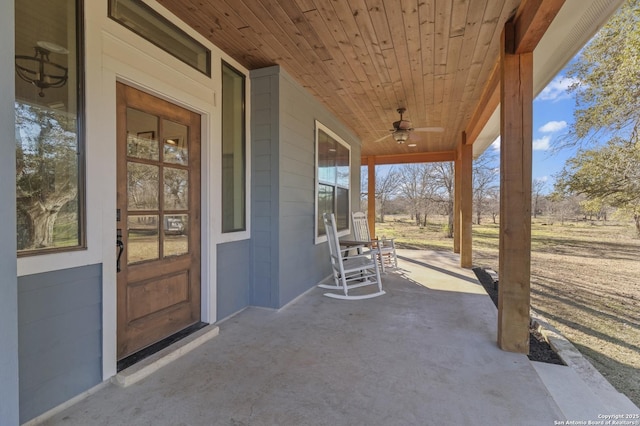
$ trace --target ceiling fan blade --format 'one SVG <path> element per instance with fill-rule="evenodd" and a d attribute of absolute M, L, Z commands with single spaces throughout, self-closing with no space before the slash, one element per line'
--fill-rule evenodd
<path fill-rule="evenodd" d="M 414 128 L 413 130 L 416 132 L 444 132 L 444 128 L 440 127 L 422 127 L 420 128 Z"/>
<path fill-rule="evenodd" d="M 390 136 L 392 135 L 388 134 L 384 136 L 383 137 L 378 139 L 372 142 L 375 143 L 379 142 L 385 139 Z"/>

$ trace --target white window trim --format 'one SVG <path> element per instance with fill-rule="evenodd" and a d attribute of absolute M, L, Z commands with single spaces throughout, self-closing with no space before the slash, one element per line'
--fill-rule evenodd
<path fill-rule="evenodd" d="M 320 183 L 319 176 L 318 162 L 319 158 L 318 139 L 318 133 L 320 129 L 336 141 L 345 147 L 349 153 L 349 185 L 348 189 L 349 193 L 348 200 L 348 212 L 347 229 L 338 232 L 338 237 L 349 235 L 351 232 L 351 209 L 352 185 L 351 178 L 352 168 L 351 170 L 352 162 L 351 147 L 345 140 L 319 121 L 315 119 L 315 135 L 314 139 L 315 149 L 315 161 L 314 165 L 315 169 L 314 206 L 314 241 L 316 245 L 327 241 L 327 235 L 318 236 L 318 206 L 319 184 Z"/>

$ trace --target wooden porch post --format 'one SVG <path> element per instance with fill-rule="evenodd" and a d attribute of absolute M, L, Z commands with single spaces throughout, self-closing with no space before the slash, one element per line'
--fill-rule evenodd
<path fill-rule="evenodd" d="M 371 239 L 376 237 L 375 228 L 375 209 L 376 205 L 375 200 L 375 157 L 370 155 L 367 159 L 368 183 L 367 212 L 367 216 Z"/>
<path fill-rule="evenodd" d="M 533 56 L 532 52 L 516 53 L 516 35 L 514 22 L 508 22 L 502 32 L 500 65 L 501 69 L 501 138 L 500 161 L 500 210 L 498 344 L 501 349 L 513 352 L 528 353 L 529 349 L 531 215 L 532 139 L 532 107 L 533 95 L 532 74 Z"/>
<path fill-rule="evenodd" d="M 460 178 L 461 182 L 460 187 L 460 245 L 461 247 L 460 254 L 461 268 L 472 268 L 472 220 L 473 210 L 472 201 L 473 197 L 472 176 L 472 145 L 466 144 L 466 136 L 463 131 L 460 146 L 460 166 L 461 164 Z"/>
<path fill-rule="evenodd" d="M 461 160 L 461 144 L 459 144 L 456 153 L 456 158 L 454 162 L 454 234 L 454 240 L 453 249 L 454 253 L 460 253 L 461 235 L 460 228 L 461 230 L 461 214 L 460 209 L 461 187 L 461 167 L 462 169 Z"/>

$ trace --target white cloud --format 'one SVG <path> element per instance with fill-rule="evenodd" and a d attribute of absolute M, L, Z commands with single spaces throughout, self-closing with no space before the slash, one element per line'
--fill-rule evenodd
<path fill-rule="evenodd" d="M 533 140 L 532 147 L 533 150 L 542 150 L 542 151 L 550 149 L 551 136 L 544 136 L 541 138 Z M 501 141 L 500 137 L 497 137 L 494 141 L 490 146 L 496 152 L 500 151 Z"/>
<path fill-rule="evenodd" d="M 563 120 L 564 121 L 550 121 L 545 124 L 541 127 L 539 129 L 540 132 L 545 133 L 552 133 L 557 132 L 566 128 L 567 126 L 567 122 Z"/>
<path fill-rule="evenodd" d="M 566 78 L 563 76 L 558 76 L 551 81 L 542 91 L 537 97 L 536 99 L 541 100 L 547 100 L 555 102 L 556 101 L 569 98 L 570 96 L 567 90 L 571 85 L 579 81 L 576 79 L 570 78 Z"/>
<path fill-rule="evenodd" d="M 500 146 L 501 140 L 500 136 L 498 136 L 491 145 L 492 149 L 495 151 L 500 151 Z"/>
<path fill-rule="evenodd" d="M 532 147 L 533 150 L 540 150 L 544 151 L 550 149 L 550 145 L 551 137 L 547 135 L 541 138 L 535 139 L 533 140 Z"/>

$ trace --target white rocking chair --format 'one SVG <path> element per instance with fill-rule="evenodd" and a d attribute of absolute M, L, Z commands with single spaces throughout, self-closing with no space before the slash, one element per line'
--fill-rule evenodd
<path fill-rule="evenodd" d="M 335 285 L 321 284 L 318 286 L 325 289 L 341 291 L 344 294 L 336 293 L 324 293 L 325 296 L 338 299 L 349 300 L 358 300 L 371 298 L 386 294 L 382 289 L 382 284 L 377 259 L 376 261 L 377 253 L 374 249 L 354 255 L 346 255 L 349 251 L 355 248 L 364 248 L 364 246 L 360 247 L 352 247 L 341 249 L 338 238 L 334 214 L 329 215 L 325 213 L 323 217 L 328 243 L 334 281 Z M 377 291 L 374 293 L 370 293 L 358 295 L 350 295 L 349 290 L 370 285 L 377 285 Z"/>
<path fill-rule="evenodd" d="M 356 240 L 361 241 L 371 242 L 372 249 L 377 249 L 379 253 L 379 258 L 381 265 L 382 272 L 384 273 L 386 267 L 397 268 L 398 264 L 394 240 L 384 238 L 380 239 L 371 238 L 369 230 L 367 216 L 362 212 L 355 212 L 352 214 L 353 230 L 354 236 Z"/>

